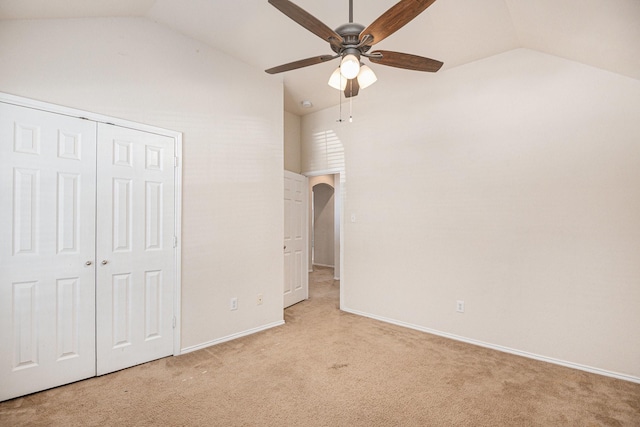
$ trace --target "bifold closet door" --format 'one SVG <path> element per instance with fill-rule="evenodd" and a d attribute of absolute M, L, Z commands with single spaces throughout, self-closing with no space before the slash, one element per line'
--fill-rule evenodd
<path fill-rule="evenodd" d="M 96 375 L 95 352 L 95 221 L 96 123 L 89 121 L 0 102 L 0 401 L 90 377 Z"/>
<path fill-rule="evenodd" d="M 175 229 L 174 138 L 106 124 L 98 124 L 97 227 L 99 231 L 97 243 L 97 373 L 100 375 L 173 354 L 173 309 L 175 278 L 175 262 L 174 235 Z"/>

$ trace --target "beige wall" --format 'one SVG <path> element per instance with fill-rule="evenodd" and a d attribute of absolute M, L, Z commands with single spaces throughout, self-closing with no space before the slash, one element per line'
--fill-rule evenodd
<path fill-rule="evenodd" d="M 286 111 L 284 113 L 284 169 L 293 172 L 300 174 L 301 172 L 301 117 Z"/>
<path fill-rule="evenodd" d="M 396 89 L 406 83 L 402 69 L 362 92 L 353 103 L 354 123 L 336 123 L 336 108 L 303 116 L 303 171 L 323 170 L 342 161 L 346 175 L 343 286 L 342 306 L 347 310 L 466 340 L 640 380 L 640 284 L 640 81 L 523 48 L 428 76 L 406 78 L 415 83 L 410 92 Z M 456 313 L 456 300 L 465 300 L 466 313 Z"/>
<path fill-rule="evenodd" d="M 76 19 L 43 21 L 3 21 L 0 28 L 0 91 L 183 132 L 182 348 L 206 345 L 229 336 L 280 322 L 283 318 L 282 284 L 283 280 L 281 243 L 283 234 L 283 119 L 282 86 L 264 73 L 145 19 Z M 239 297 L 239 310 L 229 311 L 230 297 Z M 264 305 L 255 305 L 257 293 L 264 294 Z"/>

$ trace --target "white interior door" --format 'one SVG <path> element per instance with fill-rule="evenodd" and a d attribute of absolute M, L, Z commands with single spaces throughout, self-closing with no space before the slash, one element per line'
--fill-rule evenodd
<path fill-rule="evenodd" d="M 174 138 L 106 124 L 98 124 L 98 198 L 97 225 L 99 232 L 97 243 L 97 371 L 99 375 L 173 354 L 173 299 L 175 282 L 174 235 L 175 225 Z"/>
<path fill-rule="evenodd" d="M 0 401 L 93 376 L 96 372 L 95 359 L 95 208 L 96 122 L 12 105 L 0 101 Z"/>
<path fill-rule="evenodd" d="M 284 292 L 284 308 L 290 306 L 308 298 L 308 201 L 308 180 L 305 176 L 285 171 L 284 176 Z"/>

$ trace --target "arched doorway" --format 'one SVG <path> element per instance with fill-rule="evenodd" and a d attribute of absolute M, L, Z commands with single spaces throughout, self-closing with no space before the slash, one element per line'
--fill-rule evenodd
<path fill-rule="evenodd" d="M 331 266 L 334 271 L 334 280 L 341 280 L 341 253 L 342 249 L 341 245 L 342 211 L 341 205 L 342 203 L 342 179 L 340 173 L 328 173 L 326 174 L 309 176 L 309 247 L 308 257 L 309 273 L 313 270 L 314 259 L 313 246 L 314 234 L 318 234 L 314 228 L 314 187 L 323 184 L 327 186 L 322 189 L 319 188 L 321 194 L 325 189 L 333 193 L 332 205 L 324 206 L 323 213 L 325 217 L 333 215 L 333 227 L 328 220 L 323 229 L 320 235 L 325 237 L 329 244 L 333 241 L 333 262 L 326 257 L 322 263 L 322 258 L 314 261 L 319 265 L 324 265 Z M 333 238 L 332 240 L 327 236 L 332 234 Z M 323 201 L 317 201 L 321 206 Z"/>

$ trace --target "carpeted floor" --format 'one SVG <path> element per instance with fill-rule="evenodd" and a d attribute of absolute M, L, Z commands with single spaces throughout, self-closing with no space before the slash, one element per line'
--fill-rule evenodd
<path fill-rule="evenodd" d="M 177 357 L 166 358 L 111 374 L 0 403 L 0 426 L 333 426 L 640 426 L 640 385 L 548 364 L 453 341 L 338 311 L 339 285 L 330 269 L 319 268 L 311 276 L 311 299 L 285 310 L 286 325 L 247 337 Z"/>

